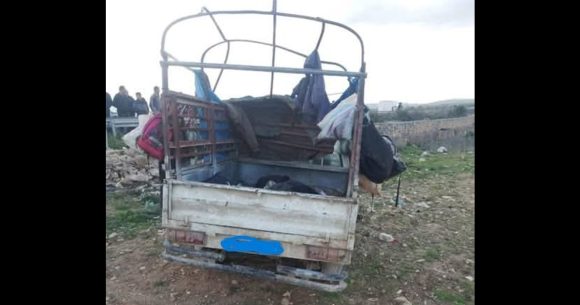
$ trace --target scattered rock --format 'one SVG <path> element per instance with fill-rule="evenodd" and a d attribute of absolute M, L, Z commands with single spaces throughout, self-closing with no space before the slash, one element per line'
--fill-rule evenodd
<path fill-rule="evenodd" d="M 419 162 L 424 162 L 427 160 L 425 158 L 421 158 L 420 157 Z"/>
<path fill-rule="evenodd" d="M 144 266 L 142 266 L 138 269 L 142 271 L 146 269 L 146 267 Z"/>
<path fill-rule="evenodd" d="M 392 242 L 395 240 L 393 236 L 389 234 L 384 233 L 380 233 L 379 235 L 379 239 L 383 241 Z"/>
<path fill-rule="evenodd" d="M 290 302 L 288 298 L 282 298 L 281 303 L 281 305 L 290 305 Z"/>
<path fill-rule="evenodd" d="M 465 278 L 470 281 L 473 281 L 475 279 L 471 276 L 466 276 Z"/>
<path fill-rule="evenodd" d="M 398 295 L 402 293 L 402 291 L 400 288 L 396 293 L 397 295 L 398 293 Z"/>
<path fill-rule="evenodd" d="M 283 298 L 284 297 L 290 298 L 291 297 L 291 293 L 288 291 L 287 291 L 283 294 Z"/>
<path fill-rule="evenodd" d="M 393 300 L 399 304 L 404 305 L 411 305 L 413 304 L 409 301 L 408 301 L 406 297 L 401 296 L 396 298 Z"/>
<path fill-rule="evenodd" d="M 425 259 L 420 259 L 416 261 L 418 263 L 425 262 Z"/>
<path fill-rule="evenodd" d="M 115 232 L 111 233 L 108 237 L 110 239 L 115 238 L 118 234 Z"/>
<path fill-rule="evenodd" d="M 232 280 L 231 283 L 233 285 L 238 285 L 238 281 L 234 280 Z"/>
<path fill-rule="evenodd" d="M 430 207 L 427 203 L 423 202 L 417 202 L 419 203 L 415 203 L 415 206 L 424 208 L 428 208 Z"/>
<path fill-rule="evenodd" d="M 443 146 L 442 146 L 438 148 L 437 151 L 439 153 L 447 153 L 448 149 Z"/>
<path fill-rule="evenodd" d="M 175 302 L 176 300 L 176 295 L 178 294 L 174 293 L 170 293 L 170 301 Z"/>
<path fill-rule="evenodd" d="M 109 279 L 112 281 L 116 280 L 116 276 L 114 276 Z"/>
<path fill-rule="evenodd" d="M 421 155 L 421 157 L 424 157 L 429 155 L 431 154 L 427 151 L 424 151 Z"/>
<path fill-rule="evenodd" d="M 368 301 L 372 302 L 376 302 L 380 299 L 376 298 L 369 298 Z"/>
<path fill-rule="evenodd" d="M 148 162 L 147 157 L 141 150 L 128 149 L 126 150 L 108 150 L 106 154 L 106 184 L 119 188 L 123 188 L 125 186 L 134 186 L 142 184 L 147 184 L 159 178 L 158 165 L 156 161 Z"/>
<path fill-rule="evenodd" d="M 467 259 L 465 260 L 466 264 L 473 264 L 473 260 L 469 259 Z"/>

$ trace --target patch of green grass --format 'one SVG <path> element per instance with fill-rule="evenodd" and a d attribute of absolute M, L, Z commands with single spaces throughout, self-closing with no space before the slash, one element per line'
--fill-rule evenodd
<path fill-rule="evenodd" d="M 122 139 L 122 136 L 119 134 L 116 135 L 118 136 L 113 136 L 112 132 L 111 134 L 110 132 L 108 135 L 108 140 L 109 148 L 114 149 L 121 149 L 126 146 Z"/>
<path fill-rule="evenodd" d="M 158 287 L 164 287 L 168 286 L 168 283 L 166 281 L 160 280 L 158 280 L 153 283 L 153 287 L 157 288 Z"/>
<path fill-rule="evenodd" d="M 456 152 L 446 153 L 448 154 L 436 153 L 430 153 L 429 155 L 421 157 L 423 150 L 415 145 L 410 145 L 403 148 L 400 153 L 404 162 L 407 164 L 407 170 L 402 175 L 407 178 L 416 179 L 420 179 L 431 178 L 438 175 L 450 176 L 460 173 L 474 173 L 474 155 Z M 419 161 L 422 157 L 426 161 Z"/>
<path fill-rule="evenodd" d="M 414 274 L 415 270 L 416 270 L 415 267 L 408 263 L 404 261 L 399 261 L 396 267 L 398 272 L 398 276 L 402 279 L 407 279 L 410 275 Z"/>
<path fill-rule="evenodd" d="M 382 276 L 382 270 L 383 268 L 381 264 L 381 258 L 377 256 L 372 255 L 368 255 L 363 261 L 361 261 L 360 265 L 356 266 L 358 272 L 357 273 L 365 276 L 371 278 L 379 276 L 379 277 Z"/>
<path fill-rule="evenodd" d="M 437 260 L 441 257 L 439 250 L 432 248 L 425 250 L 424 258 L 428 261 L 431 262 Z"/>
<path fill-rule="evenodd" d="M 434 294 L 437 300 L 455 305 L 465 305 L 466 303 L 464 296 L 456 293 L 445 290 L 439 290 L 439 289 L 434 291 Z"/>
<path fill-rule="evenodd" d="M 463 295 L 467 301 L 473 301 L 474 295 L 474 283 L 466 280 L 461 283 L 461 286 L 464 291 L 463 290 Z"/>
<path fill-rule="evenodd" d="M 339 293 L 325 292 L 321 292 L 320 295 L 320 299 L 319 299 L 322 303 L 323 304 L 333 304 L 338 305 L 343 303 L 344 302 L 344 298 L 343 294 Z"/>
<path fill-rule="evenodd" d="M 106 226 L 107 235 L 116 232 L 128 238 L 134 238 L 138 232 L 159 225 L 159 217 L 161 208 L 159 204 L 153 204 L 149 201 L 145 202 L 130 194 L 117 193 L 107 194 L 107 203 L 113 210 L 111 214 L 107 217 Z"/>

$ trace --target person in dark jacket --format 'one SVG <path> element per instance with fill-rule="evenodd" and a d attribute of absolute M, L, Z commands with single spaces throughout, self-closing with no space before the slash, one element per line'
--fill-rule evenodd
<path fill-rule="evenodd" d="M 110 108 L 113 104 L 113 101 L 110 94 L 107 91 L 106 94 L 106 118 L 109 118 L 110 116 Z"/>
<path fill-rule="evenodd" d="M 149 113 L 149 108 L 146 101 L 142 96 L 140 92 L 136 92 L 136 99 L 134 103 L 133 104 L 133 109 L 137 115 L 145 115 Z"/>
<path fill-rule="evenodd" d="M 149 106 L 150 106 L 152 112 L 155 114 L 160 112 L 160 91 L 159 87 L 155 86 L 154 89 L 154 93 L 151 95 L 150 100 Z"/>
<path fill-rule="evenodd" d="M 134 117 L 134 113 L 133 108 L 134 99 L 130 96 L 129 96 L 128 92 L 124 86 L 120 86 L 119 91 L 115 96 L 113 100 L 113 106 L 117 107 L 118 117 Z"/>

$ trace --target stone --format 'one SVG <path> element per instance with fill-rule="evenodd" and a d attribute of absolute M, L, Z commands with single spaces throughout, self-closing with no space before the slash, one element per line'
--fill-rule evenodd
<path fill-rule="evenodd" d="M 394 299 L 394 300 L 397 304 L 406 305 L 411 305 L 413 304 L 409 301 L 408 301 L 406 297 L 401 296 Z"/>
<path fill-rule="evenodd" d="M 414 204 L 415 206 L 425 208 L 430 208 L 430 207 L 427 203 L 423 202 L 418 202 Z"/>
<path fill-rule="evenodd" d="M 379 235 L 379 239 L 383 241 L 392 242 L 396 239 L 392 236 L 392 235 L 384 233 L 380 233 Z"/>

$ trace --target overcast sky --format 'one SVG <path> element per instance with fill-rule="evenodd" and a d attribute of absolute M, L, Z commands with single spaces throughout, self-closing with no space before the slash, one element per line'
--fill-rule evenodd
<path fill-rule="evenodd" d="M 364 42 L 368 76 L 365 88 L 365 103 L 376 103 L 382 100 L 394 100 L 412 103 L 422 103 L 445 99 L 474 97 L 474 0 L 278 0 L 278 11 L 320 17 L 346 24 L 359 33 Z M 163 30 L 173 20 L 183 16 L 199 13 L 204 5 L 211 11 L 224 10 L 272 10 L 272 0 L 106 0 L 106 90 L 112 95 L 117 93 L 119 85 L 125 85 L 133 97 L 138 90 L 147 98 L 151 95 L 153 85 L 161 86 L 160 46 Z M 194 21 L 186 21 L 174 27 L 168 36 L 166 50 L 184 61 L 200 61 L 202 50 L 222 39 L 206 16 Z M 339 62 L 355 72 L 360 68 L 360 48 L 354 36 L 333 26 L 327 26 L 319 51 L 322 60 Z M 222 98 L 269 94 L 270 73 L 225 71 L 215 93 Z M 279 17 L 278 22 L 277 43 L 307 54 L 313 50 L 320 33 L 320 26 L 316 23 Z M 228 39 L 253 39 L 272 42 L 272 19 L 264 16 L 241 17 L 215 16 Z M 232 43 L 229 63 L 267 65 L 271 64 L 271 51 L 269 47 Z M 193 81 L 191 73 L 179 68 L 171 68 L 170 73 L 170 89 L 193 94 Z M 289 94 L 302 76 L 277 74 L 275 78 L 274 94 Z M 343 77 L 325 77 L 330 100 L 334 100 L 348 85 Z M 303 59 L 279 49 L 276 54 L 276 65 L 287 67 L 302 67 Z M 206 62 L 222 62 L 226 50 L 224 44 L 208 54 Z M 216 80 L 217 70 L 209 73 L 211 84 Z M 329 70 L 333 66 L 322 66 Z"/>

